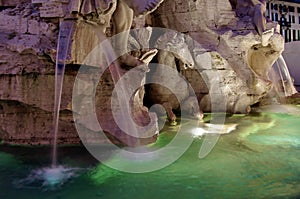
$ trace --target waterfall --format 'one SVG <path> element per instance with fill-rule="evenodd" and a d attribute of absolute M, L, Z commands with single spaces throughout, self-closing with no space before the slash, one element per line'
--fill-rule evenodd
<path fill-rule="evenodd" d="M 281 54 L 276 62 L 275 62 L 276 64 L 280 79 L 280 83 L 282 84 L 283 92 L 284 92 L 284 96 L 287 97 L 292 95 L 296 93 L 297 93 L 297 91 L 294 86 L 293 83 L 292 77 L 290 75 L 288 68 L 284 59 L 282 55 Z"/>
<path fill-rule="evenodd" d="M 57 48 L 56 57 L 55 79 L 55 97 L 54 106 L 53 125 L 54 131 L 53 138 L 52 159 L 52 167 L 57 167 L 57 136 L 58 132 L 59 114 L 60 109 L 61 99 L 63 84 L 64 75 L 66 62 L 67 57 L 71 38 L 75 22 L 71 20 L 61 20 L 60 22 Z"/>

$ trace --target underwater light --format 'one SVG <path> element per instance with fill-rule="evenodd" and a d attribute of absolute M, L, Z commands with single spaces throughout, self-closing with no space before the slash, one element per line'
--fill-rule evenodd
<path fill-rule="evenodd" d="M 235 130 L 238 125 L 239 124 L 223 124 L 225 125 L 220 124 L 216 124 L 204 123 L 201 127 L 193 128 L 191 132 L 194 138 L 199 137 L 201 137 L 206 134 L 226 134 L 230 133 Z"/>

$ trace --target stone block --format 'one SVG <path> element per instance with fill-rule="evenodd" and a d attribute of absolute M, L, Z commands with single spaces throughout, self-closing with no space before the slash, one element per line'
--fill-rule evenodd
<path fill-rule="evenodd" d="M 17 6 L 20 2 L 20 0 L 1 0 L 0 2 L 0 6 L 5 7 L 12 7 Z"/>
<path fill-rule="evenodd" d="M 0 20 L 0 29 L 6 31 L 4 30 L 8 31 L 12 31 L 15 30 L 16 26 L 17 20 L 16 16 L 10 16 L 3 13 L 0 13 L 0 18 L 2 19 L 6 19 L 4 20 Z"/>
<path fill-rule="evenodd" d="M 28 23 L 28 33 L 38 35 L 40 34 L 40 25 L 39 21 L 35 20 L 29 20 Z"/>
<path fill-rule="evenodd" d="M 21 21 L 18 27 L 17 26 L 18 30 L 17 32 L 24 34 L 25 33 L 28 31 L 28 22 L 27 18 L 21 18 Z"/>
<path fill-rule="evenodd" d="M 34 52 L 33 48 L 39 46 L 40 42 L 40 38 L 35 36 L 36 35 L 23 34 L 22 36 L 16 37 L 10 41 L 10 45 L 6 47 L 8 48 L 6 49 L 12 50 L 10 51 L 15 51 L 22 54 L 23 53 L 27 53 L 25 52 L 31 51 L 35 53 L 37 53 L 38 52 Z"/>
<path fill-rule="evenodd" d="M 63 3 L 53 2 L 42 3 L 42 7 L 40 7 L 40 16 L 46 18 L 62 17 L 64 16 L 64 12 L 62 4 Z"/>
<path fill-rule="evenodd" d="M 234 11 L 230 10 L 220 10 L 220 12 L 216 20 L 216 25 L 218 28 L 226 26 L 228 27 L 229 26 L 234 26 L 237 22 L 237 18 L 236 20 Z"/>
<path fill-rule="evenodd" d="M 4 31 L 8 31 L 22 33 L 26 33 L 27 31 L 27 20 L 26 18 L 22 18 L 22 16 L 18 15 L 13 15 L 15 16 L 8 15 L 3 12 L 0 12 L 0 30 Z"/>
<path fill-rule="evenodd" d="M 0 20 L 0 29 L 6 28 L 5 27 L 5 21 L 4 20 Z M 0 12 L 0 18 L 3 19 L 7 16 L 2 12 Z"/>

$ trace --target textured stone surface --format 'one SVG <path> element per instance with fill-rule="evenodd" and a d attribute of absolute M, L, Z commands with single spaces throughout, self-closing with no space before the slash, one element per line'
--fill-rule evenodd
<path fill-rule="evenodd" d="M 270 91 L 271 87 L 267 73 L 283 50 L 283 46 L 284 42 L 279 34 L 275 33 L 270 39 L 266 47 L 261 46 L 261 38 L 255 30 L 250 17 L 237 18 L 228 1 L 223 1 L 219 0 L 213 1 L 194 1 L 190 0 L 186 1 L 178 0 L 174 1 L 166 0 L 153 15 L 154 19 L 154 25 L 172 29 L 188 34 L 195 40 L 194 44 L 189 45 L 189 48 L 192 52 L 195 63 L 195 68 L 194 72 L 184 71 L 179 71 L 188 79 L 196 93 L 201 107 L 204 111 L 212 111 L 212 103 L 226 100 L 226 104 L 222 107 L 218 106 L 214 106 L 214 111 L 225 111 L 235 113 L 244 113 L 250 111 L 250 106 L 256 103 Z M 165 92 L 157 92 L 162 99 Z M 272 24 L 268 24 L 269 29 L 277 25 Z M 176 109 L 176 105 L 172 108 Z"/>
<path fill-rule="evenodd" d="M 40 16 L 43 17 L 47 18 L 54 17 L 63 17 L 65 15 L 62 4 L 58 2 L 47 2 L 42 4 L 44 5 L 41 7 L 40 8 Z"/>
<path fill-rule="evenodd" d="M 272 37 L 266 47 L 261 46 L 261 39 L 256 32 L 251 17 L 237 18 L 228 0 L 165 0 L 147 23 L 175 30 L 186 34 L 186 38 L 174 37 L 183 42 L 187 38 L 186 43 L 175 42 L 164 38 L 162 42 L 171 44 L 166 52 L 160 51 L 157 57 L 159 61 L 175 69 L 186 78 L 193 89 L 200 104 L 200 109 L 204 111 L 225 111 L 233 113 L 246 113 L 250 111 L 250 106 L 259 101 L 270 89 L 267 72 L 283 49 L 281 37 L 277 34 Z M 52 136 L 52 118 L 54 94 L 55 57 L 60 17 L 64 16 L 67 11 L 68 1 L 36 0 L 32 4 L 27 1 L 6 1 L 2 0 L 0 5 L 5 9 L 0 12 L 0 26 L 0 137 L 6 143 L 33 144 L 50 144 Z M 104 58 L 97 55 L 85 61 L 86 57 L 99 43 L 99 36 L 95 32 L 95 26 L 82 20 L 74 21 L 75 27 L 72 33 L 70 48 L 64 81 L 58 143 L 78 143 L 79 141 L 73 122 L 71 110 L 78 113 L 85 110 L 93 104 L 90 97 L 93 93 L 85 79 L 90 77 L 82 77 L 82 110 L 76 110 L 71 105 L 73 86 L 78 67 L 74 65 L 83 63 L 100 68 Z M 155 141 L 155 136 L 142 140 L 129 137 L 120 130 L 114 120 L 111 113 L 111 96 L 114 86 L 114 82 L 107 69 L 101 79 L 96 91 L 96 105 L 97 115 L 105 130 L 113 141 L 133 145 Z M 179 101 L 175 99 L 174 94 L 162 87 L 153 87 L 147 91 L 148 100 L 161 103 L 170 102 L 173 109 L 179 109 L 179 102 L 187 112 L 194 113 L 195 104 L 189 103 L 195 101 L 190 95 L 191 91 L 188 82 L 178 85 L 170 73 L 171 88 L 179 91 Z M 137 124 L 144 125 L 149 124 L 150 120 L 147 109 L 143 104 L 144 90 L 142 86 L 132 97 L 132 115 Z M 141 86 L 146 77 L 159 80 L 162 71 L 152 71 L 148 75 L 146 66 L 135 79 Z M 108 32 L 110 27 L 109 15 L 101 17 L 98 22 L 103 23 L 96 30 L 102 32 L 107 28 Z M 95 123 L 91 121 L 88 116 L 80 121 L 83 128 L 92 131 L 96 130 Z M 147 49 L 151 31 L 149 28 L 144 38 L 141 32 L 136 35 L 141 40 L 140 45 Z M 146 133 L 152 133 L 156 131 L 155 120 Z M 136 26 L 140 28 L 146 19 L 140 21 L 136 19 Z M 55 2 L 59 9 L 50 6 Z M 94 140 L 92 135 L 86 139 Z M 192 42 L 188 37 L 192 38 L 197 42 Z M 226 102 L 224 106 L 219 101 Z M 268 23 L 268 27 L 275 26 Z M 120 106 L 114 106 L 118 110 Z"/>
<path fill-rule="evenodd" d="M 0 6 L 3 7 L 12 7 L 16 6 L 22 2 L 26 2 L 26 0 L 25 1 L 23 0 L 1 0 L 0 2 Z M 30 0 L 27 0 L 27 2 L 30 2 Z"/>
<path fill-rule="evenodd" d="M 23 3 L 14 8 L 6 9 L 0 13 L 2 17 L 8 19 L 0 24 L 0 36 L 1 40 L 0 49 L 0 81 L 1 85 L 0 94 L 0 137 L 3 142 L 19 144 L 50 144 L 53 136 L 53 118 L 54 96 L 55 68 L 55 57 L 59 27 L 57 15 L 42 15 L 40 4 L 35 5 Z M 151 138 L 140 140 L 129 136 L 120 130 L 114 121 L 111 110 L 111 95 L 114 88 L 114 83 L 108 70 L 100 80 L 100 83 L 97 87 L 96 104 L 98 116 L 103 129 L 114 142 L 132 145 L 151 143 L 157 138 L 153 134 L 157 132 L 155 119 L 149 126 L 148 132 Z M 67 63 L 72 64 L 80 64 L 84 63 L 96 67 L 98 72 L 107 66 L 103 64 L 105 57 L 101 56 L 93 56 L 86 59 L 87 55 L 98 45 L 100 39 L 105 39 L 103 34 L 97 34 L 97 31 L 103 32 L 106 26 L 95 26 L 95 24 L 87 23 L 82 20 L 73 20 L 74 30 L 71 36 L 71 42 L 67 58 Z M 80 141 L 75 128 L 72 115 L 72 111 L 79 112 L 72 109 L 72 95 L 75 78 L 79 67 L 74 65 L 67 65 L 64 78 L 60 117 L 58 139 L 58 143 L 79 143 Z M 150 121 L 147 108 L 143 106 L 143 95 L 144 91 L 142 87 L 136 92 L 135 96 L 132 100 L 132 116 L 139 125 L 147 125 Z M 92 102 L 94 90 L 82 81 L 83 96 L 84 106 L 90 106 Z M 93 131 L 94 124 L 87 120 L 82 123 L 80 127 Z M 141 72 L 141 77 L 135 80 L 141 83 L 145 81 L 145 75 L 148 70 L 145 64 L 146 69 Z M 84 78 L 92 78 L 93 73 Z M 85 139 L 93 140 L 92 136 Z M 27 9 L 31 11 L 24 15 Z M 19 26 L 22 21 L 23 26 Z M 45 7 L 44 2 L 41 6 Z"/>

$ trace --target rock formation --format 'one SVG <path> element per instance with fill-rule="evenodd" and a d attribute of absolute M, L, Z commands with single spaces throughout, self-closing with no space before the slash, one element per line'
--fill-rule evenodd
<path fill-rule="evenodd" d="M 272 86 L 267 75 L 269 70 L 282 52 L 284 48 L 284 41 L 280 34 L 276 32 L 272 36 L 267 38 L 266 44 L 262 45 L 262 40 L 255 28 L 251 16 L 237 17 L 229 1 L 223 1 L 219 0 L 211 1 L 187 1 L 177 0 L 174 2 L 170 0 L 165 0 L 153 15 L 153 25 L 176 30 L 190 36 L 194 41 L 189 47 L 195 61 L 195 69 L 181 69 L 181 73 L 187 78 L 196 93 L 200 102 L 200 108 L 204 111 L 212 111 L 212 104 L 225 100 L 227 104 L 219 106 L 214 104 L 214 111 L 224 111 L 232 113 L 246 113 L 250 111 L 250 107 L 257 102 L 269 92 Z M 268 23 L 267 28 L 270 32 L 276 28 L 276 24 Z M 162 95 L 166 91 L 161 89 L 158 95 Z M 216 86 L 220 89 L 216 94 Z"/>
<path fill-rule="evenodd" d="M 184 48 L 178 48 L 180 42 L 176 44 L 177 54 L 159 51 L 157 58 L 161 63 L 167 57 L 170 62 L 164 63 L 179 70 L 191 85 L 179 85 L 183 91 L 180 101 L 171 101 L 172 94 L 159 87 L 152 87 L 148 94 L 150 103 L 161 103 L 170 102 L 172 109 L 179 109 L 178 103 L 191 114 L 195 113 L 194 109 L 197 105 L 189 103 L 195 98 L 190 93 L 189 89 L 193 89 L 200 104 L 200 109 L 205 112 L 216 111 L 226 111 L 232 113 L 248 113 L 252 105 L 258 102 L 272 87 L 268 79 L 268 71 L 283 50 L 283 39 L 277 32 L 267 41 L 267 45 L 262 45 L 261 36 L 257 33 L 249 16 L 237 17 L 228 0 L 164 0 L 155 12 L 148 16 L 151 25 L 175 30 L 187 36 L 182 39 Z M 0 14 L 1 19 L 0 24 L 0 86 L 0 139 L 5 143 L 28 144 L 50 144 L 52 136 L 52 118 L 54 94 L 55 56 L 59 26 L 59 21 L 65 17 L 71 20 L 73 16 L 69 16 L 69 7 L 68 0 L 53 1 L 41 0 L 31 0 L 15 1 L 1 0 L 0 5 L 1 9 Z M 72 114 L 72 92 L 74 81 L 80 64 L 84 63 L 97 68 L 101 62 L 102 57 L 85 61 L 86 56 L 94 49 L 101 39 L 94 31 L 95 26 L 91 25 L 91 18 L 74 20 L 75 27 L 69 49 L 65 76 L 64 80 L 58 143 L 76 143 L 80 142 L 73 123 Z M 98 118 L 103 120 L 103 128 L 112 138 L 113 142 L 120 142 L 136 146 L 136 140 L 126 143 L 127 135 L 123 134 L 114 122 L 111 112 L 111 99 L 114 83 L 108 69 L 101 79 L 96 91 L 97 95 L 95 100 Z M 133 118 L 138 124 L 143 125 L 149 124 L 150 120 L 148 110 L 143 104 L 144 90 L 142 86 L 135 94 L 132 99 Z M 99 24 L 97 28 L 110 35 L 112 30 L 110 20 L 111 12 L 106 15 L 100 15 L 95 22 Z M 146 78 L 155 78 L 145 65 L 136 81 L 143 83 Z M 139 42 L 145 49 L 152 33 L 149 27 L 146 38 L 137 34 L 137 38 L 144 40 Z M 83 98 L 91 95 L 94 91 L 86 89 Z M 276 28 L 276 24 L 268 23 L 267 29 Z M 88 124 L 82 127 L 93 130 L 93 124 Z M 173 42 L 162 36 L 160 42 Z M 131 45 L 137 45 L 134 40 L 130 36 Z M 155 138 L 141 142 L 146 143 L 153 142 Z M 225 107 L 217 102 L 225 100 Z M 137 17 L 135 25 L 140 27 L 139 22 Z M 144 52 L 134 52 L 141 56 Z M 121 69 L 123 74 L 129 69 Z M 156 131 L 154 122 L 152 132 Z M 86 104 L 90 103 L 87 99 Z"/>
<path fill-rule="evenodd" d="M 52 118 L 54 94 L 55 56 L 59 30 L 63 38 L 68 29 L 64 30 L 59 27 L 59 20 L 69 20 L 74 27 L 71 33 L 71 45 L 65 47 L 67 54 L 67 63 L 63 87 L 58 143 L 76 143 L 80 141 L 72 119 L 72 111 L 76 114 L 84 114 L 84 110 L 72 109 L 72 95 L 73 87 L 79 65 L 84 64 L 102 72 L 108 67 L 104 56 L 87 57 L 105 38 L 106 29 L 110 27 L 110 21 L 116 6 L 111 7 L 108 11 L 98 17 L 89 12 L 87 16 L 71 16 L 68 1 L 34 1 L 25 1 L 14 8 L 6 7 L 6 3 L 1 5 L 6 9 L 1 14 L 8 21 L 2 21 L 0 25 L 2 34 L 1 69 L 2 92 L 0 97 L 1 105 L 1 122 L 0 137 L 5 143 L 28 144 L 50 144 L 52 140 L 53 125 Z M 92 104 L 90 97 L 96 92 L 96 100 L 97 113 L 102 128 L 108 135 L 113 142 L 128 145 L 137 145 L 155 142 L 157 130 L 156 116 L 150 117 L 147 108 L 143 106 L 143 87 L 138 90 L 132 100 L 132 116 L 139 125 L 149 125 L 148 134 L 153 135 L 146 139 L 141 139 L 127 135 L 117 126 L 112 114 L 111 96 L 116 82 L 126 70 L 125 69 L 113 74 L 105 71 L 100 81 L 99 86 L 91 87 L 85 82 L 84 78 L 93 79 L 93 74 L 83 77 L 81 88 L 82 101 L 81 108 Z M 150 51 L 141 53 L 141 61 L 142 65 L 140 71 L 141 77 L 136 79 L 142 87 L 148 70 L 147 64 L 157 51 Z M 89 121 L 75 121 L 91 131 L 95 130 Z M 12 57 L 20 57 L 13 60 Z"/>

